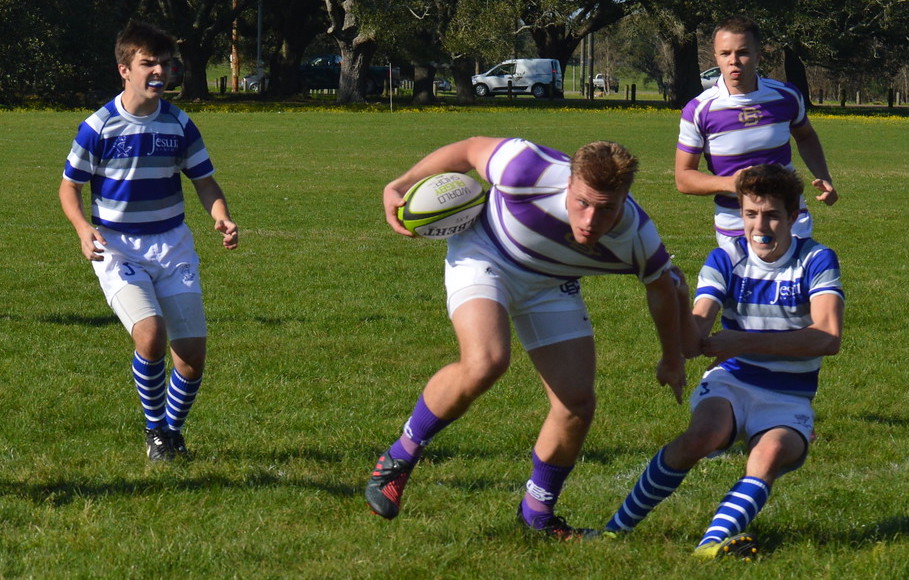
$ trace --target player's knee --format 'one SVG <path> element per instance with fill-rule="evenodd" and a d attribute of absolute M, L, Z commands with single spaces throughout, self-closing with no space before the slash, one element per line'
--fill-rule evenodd
<path fill-rule="evenodd" d="M 676 440 L 677 446 L 677 450 L 682 454 L 691 458 L 702 458 L 722 448 L 724 444 L 728 442 L 731 434 L 714 426 L 699 425 L 690 427 Z"/>
<path fill-rule="evenodd" d="M 133 325 L 131 334 L 134 342 L 136 351 L 141 356 L 147 360 L 158 360 L 164 357 L 166 353 L 167 339 L 167 333 L 162 319 L 158 316 L 151 316 L 137 322 Z"/>
<path fill-rule="evenodd" d="M 188 379 L 196 379 L 202 375 L 204 368 L 206 356 L 206 338 L 187 338 L 185 339 L 176 339 L 171 342 L 171 347 L 175 368 L 182 376 Z"/>
<path fill-rule="evenodd" d="M 477 385 L 477 388 L 484 390 L 488 388 L 504 375 L 510 364 L 510 353 L 506 352 L 488 352 L 467 357 L 462 357 L 461 363 L 462 369 L 469 382 Z"/>

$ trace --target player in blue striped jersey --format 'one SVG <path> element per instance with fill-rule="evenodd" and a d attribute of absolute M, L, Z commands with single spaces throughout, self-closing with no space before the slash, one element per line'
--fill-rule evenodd
<path fill-rule="evenodd" d="M 745 474 L 726 495 L 695 551 L 695 556 L 712 558 L 729 550 L 749 557 L 753 548 L 751 538 L 742 533 L 765 504 L 776 478 L 803 465 L 813 433 L 814 414 L 811 403 L 816 393 L 822 357 L 836 354 L 840 348 L 844 303 L 838 260 L 834 252 L 811 238 L 792 237 L 792 227 L 796 223 L 803 184 L 793 171 L 778 165 L 758 165 L 739 173 L 737 184 L 745 234 L 733 244 L 714 249 L 700 272 L 692 316 L 682 318 L 686 354 L 703 354 L 715 360 L 691 395 L 692 416 L 687 430 L 658 452 L 606 528 L 608 532 L 630 531 L 661 501 L 673 493 L 696 462 L 741 440 L 749 447 Z M 683 306 L 688 304 L 688 288 L 681 283 L 679 297 Z M 722 330 L 710 336 L 716 317 L 721 316 Z"/>
<path fill-rule="evenodd" d="M 679 330 L 679 309 L 669 256 L 650 218 L 629 194 L 638 161 L 616 143 L 596 142 L 583 147 L 572 156 L 520 139 L 475 137 L 437 149 L 384 188 L 386 219 L 397 234 L 411 235 L 396 218 L 405 191 L 422 178 L 444 172 L 475 172 L 492 184 L 485 212 L 477 225 L 449 239 L 445 278 L 449 313 L 460 347 L 460 359 L 438 371 L 427 383 L 400 438 L 380 458 L 365 489 L 368 503 L 377 514 L 390 519 L 397 515 L 404 486 L 423 449 L 436 434 L 456 419 L 507 370 L 510 362 L 510 322 L 539 373 L 551 404 L 532 453 L 533 470 L 517 514 L 521 524 L 560 538 L 589 536 L 592 530 L 570 528 L 554 511 L 555 503 L 581 449 L 594 413 L 595 348 L 578 278 L 589 275 L 632 274 L 642 282 L 661 345 L 662 358 L 657 367 L 657 381 L 672 388 L 680 404 L 685 375 Z"/>
<path fill-rule="evenodd" d="M 62 209 L 78 234 L 83 255 L 91 261 L 106 298 L 135 342 L 132 371 L 146 420 L 146 452 L 151 461 L 167 461 L 176 455 L 189 456 L 181 430 L 199 389 L 205 361 L 207 332 L 199 278 L 199 261 L 189 229 L 185 224 L 181 172 L 189 178 L 204 208 L 210 213 L 227 249 L 237 248 L 238 230 L 230 216 L 224 195 L 213 175 L 214 169 L 198 129 L 184 112 L 162 99 L 176 45 L 172 37 L 155 27 L 132 20 L 117 37 L 115 52 L 124 90 L 81 124 L 67 158 L 59 192 Z M 87 182 L 91 190 L 91 223 L 85 218 L 81 191 Z M 164 371 L 168 340 L 174 368 L 169 375 Z"/>
<path fill-rule="evenodd" d="M 688 103 L 682 111 L 675 161 L 675 177 L 678 190 L 688 195 L 714 196 L 714 224 L 718 245 L 731 244 L 743 231 L 738 202 L 735 196 L 735 178 L 738 171 L 753 165 L 776 163 L 792 168 L 791 138 L 795 142 L 800 155 L 815 178 L 811 184 L 820 192 L 816 199 L 830 206 L 838 199 L 819 138 L 806 114 L 803 96 L 794 85 L 759 76 L 757 72 L 760 57 L 761 35 L 756 23 L 744 17 L 731 17 L 718 24 L 713 32 L 714 55 L 722 74 L 716 84 Z M 797 237 L 810 237 L 813 225 L 805 201 L 801 198 L 799 219 L 792 230 Z M 709 173 L 698 170 L 702 155 Z"/>

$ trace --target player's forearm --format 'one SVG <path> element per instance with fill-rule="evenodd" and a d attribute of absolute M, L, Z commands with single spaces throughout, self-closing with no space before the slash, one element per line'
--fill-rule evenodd
<path fill-rule="evenodd" d="M 85 214 L 81 196 L 81 187 L 74 183 L 64 179 L 61 183 L 58 194 L 62 209 L 65 215 L 77 232 L 88 227 L 92 227 Z"/>
<path fill-rule="evenodd" d="M 203 207 L 216 222 L 220 220 L 231 220 L 230 215 L 225 196 L 219 184 L 211 177 L 194 182 L 197 194 Z"/>
<path fill-rule="evenodd" d="M 647 297 L 648 307 L 656 328 L 663 358 L 666 359 L 682 357 L 684 352 L 681 332 L 682 326 L 680 319 L 679 304 L 674 283 L 670 280 L 661 279 L 647 286 Z M 668 274 L 664 274 L 664 278 L 668 278 Z"/>
<path fill-rule="evenodd" d="M 682 170 L 676 170 L 675 177 L 677 190 L 684 194 L 704 196 L 715 195 L 721 193 L 734 194 L 735 188 L 735 181 L 733 176 L 718 176 L 712 175 L 693 169 L 684 169 Z"/>
<path fill-rule="evenodd" d="M 811 357 L 835 355 L 839 352 L 841 341 L 839 334 L 812 327 L 808 327 L 803 329 L 776 333 L 761 332 L 723 331 L 705 340 L 704 354 L 715 357 L 718 352 L 734 353 L 727 357 L 752 354 L 757 355 Z M 719 341 L 724 341 L 726 345 L 721 345 Z M 714 347 L 720 347 L 719 351 Z"/>
<path fill-rule="evenodd" d="M 829 171 L 821 143 L 816 133 L 812 133 L 810 136 L 796 142 L 799 153 L 808 169 L 815 178 L 822 179 L 832 184 L 832 178 Z"/>

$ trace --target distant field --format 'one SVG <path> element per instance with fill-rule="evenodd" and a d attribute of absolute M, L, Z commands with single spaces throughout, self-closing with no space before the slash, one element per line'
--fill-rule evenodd
<path fill-rule="evenodd" d="M 107 578 L 486 578 L 909 578 L 909 515 L 906 502 L 909 438 L 906 305 L 909 250 L 904 240 L 909 202 L 909 119 L 815 116 L 842 201 L 830 209 L 810 200 L 818 238 L 838 251 L 848 298 L 843 352 L 827 361 L 817 402 L 819 436 L 805 467 L 779 481 L 767 507 L 750 529 L 765 545 L 759 563 L 695 563 L 689 555 L 721 497 L 744 468 L 737 454 L 702 463 L 673 497 L 626 539 L 562 545 L 526 537 L 511 522 L 530 468 L 530 450 L 547 406 L 528 359 L 516 347 L 513 368 L 474 408 L 437 438 L 409 484 L 401 516 L 390 523 L 368 513 L 361 492 L 375 457 L 396 437 L 427 377 L 457 353 L 444 310 L 442 267 L 445 243 L 396 237 L 383 221 L 382 186 L 435 147 L 474 134 L 526 137 L 570 152 L 593 139 L 619 140 L 640 157 L 642 170 L 632 191 L 653 217 L 677 263 L 692 277 L 713 245 L 710 202 L 676 193 L 672 173 L 678 111 L 495 107 L 345 111 L 325 109 L 225 113 L 201 104 L 192 115 L 203 133 L 241 231 L 241 249 L 227 253 L 194 199 L 188 217 L 201 256 L 210 334 L 209 368 L 185 434 L 198 459 L 189 464 L 150 468 L 143 455 L 142 418 L 129 373 L 130 340 L 108 309 L 57 201 L 57 186 L 75 128 L 88 112 L 0 113 L 0 166 L 11 182 L 0 194 L 0 291 L 0 409 L 0 578 L 102 577 Z M 598 343 L 598 414 L 582 458 L 565 487 L 559 510 L 575 525 L 603 525 L 655 451 L 686 424 L 687 414 L 653 378 L 658 349 L 639 283 L 614 276 L 584 282 Z M 691 362 L 688 382 L 694 383 L 709 361 Z"/>

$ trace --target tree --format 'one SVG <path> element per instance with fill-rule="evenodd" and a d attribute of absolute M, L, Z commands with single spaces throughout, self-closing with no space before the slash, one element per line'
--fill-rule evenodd
<path fill-rule="evenodd" d="M 620 0 L 604 1 L 535 0 L 524 1 L 520 16 L 524 26 L 529 30 L 537 47 L 538 56 L 542 58 L 553 58 L 559 60 L 561 66 L 564 71 L 567 63 L 585 37 L 618 21 L 626 15 L 627 3 Z"/>
<path fill-rule="evenodd" d="M 786 41 L 793 53 L 808 64 L 822 67 L 828 71 L 827 87 L 829 92 L 856 91 L 862 88 L 884 90 L 892 85 L 898 72 L 906 63 L 906 56 L 909 51 L 909 3 L 897 0 L 797 0 L 791 21 L 786 30 Z"/>
<path fill-rule="evenodd" d="M 0 0 L 0 104 L 17 104 L 33 96 L 45 102 L 75 106 L 95 106 L 121 87 L 113 54 L 116 35 L 134 10 L 136 2 L 131 0 L 38 0 L 26 3 L 10 0 Z"/>
<path fill-rule="evenodd" d="M 325 0 L 270 0 L 262 6 L 266 12 L 265 20 L 272 40 L 272 54 L 269 68 L 271 75 L 268 92 L 275 95 L 292 95 L 300 92 L 299 67 L 306 49 L 315 37 L 329 28 L 329 22 Z"/>
<path fill-rule="evenodd" d="M 165 29 L 176 37 L 179 52 L 184 64 L 184 79 L 178 99 L 190 100 L 210 98 L 207 76 L 207 67 L 219 38 L 229 34 L 234 21 L 239 16 L 250 6 L 254 0 L 237 0 L 236 7 L 222 0 L 142 0 L 139 14 Z"/>
<path fill-rule="evenodd" d="M 367 77 L 366 72 L 377 49 L 376 33 L 373 27 L 363 24 L 359 13 L 357 0 L 324 0 L 330 23 L 328 34 L 337 41 L 342 57 L 337 103 L 364 102 L 365 98 Z"/>

